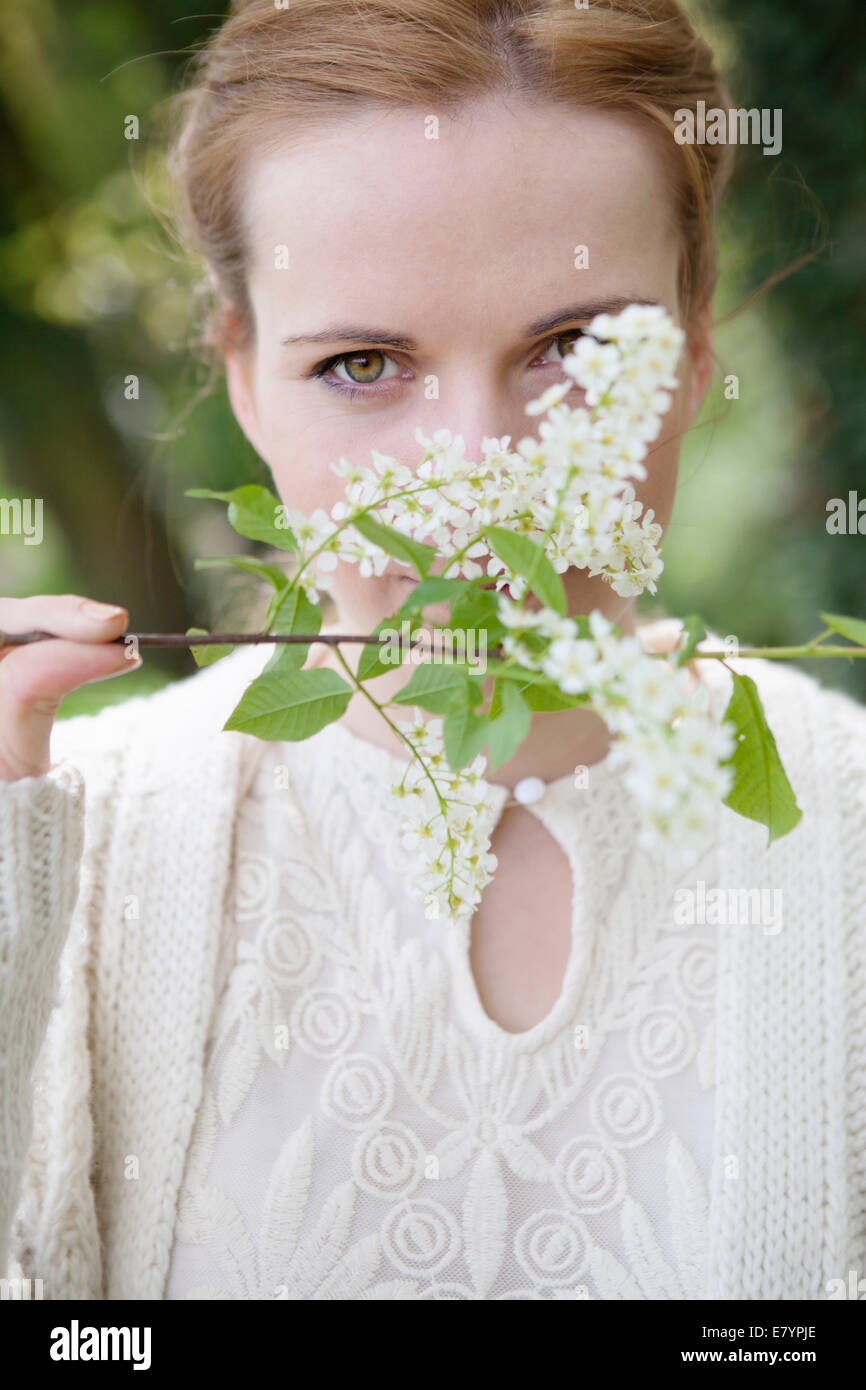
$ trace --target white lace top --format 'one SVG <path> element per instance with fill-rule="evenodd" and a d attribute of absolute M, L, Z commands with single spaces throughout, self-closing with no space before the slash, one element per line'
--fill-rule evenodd
<path fill-rule="evenodd" d="M 569 856 L 575 886 L 571 951 L 561 994 L 546 1018 L 527 1031 L 511 1035 L 485 1015 L 468 961 L 469 928 L 427 918 L 405 887 L 413 863 L 397 846 L 386 788 L 403 761 L 334 724 L 303 745 L 266 744 L 237 821 L 233 916 L 221 973 L 224 983 L 208 1056 L 204 1095 L 185 1172 L 167 1293 L 169 1299 L 698 1299 L 706 1296 L 708 1183 L 715 1093 L 713 1034 L 717 927 L 676 925 L 672 895 L 682 878 L 635 845 L 636 817 L 617 771 L 604 762 L 591 768 L 587 790 L 562 777 L 531 808 Z M 712 846 L 687 874 L 712 882 L 716 855 Z M 508 793 L 492 787 L 500 814 Z"/>
<path fill-rule="evenodd" d="M 50 773 L 0 785 L 0 1156 L 0 1274 L 44 1281 L 46 1299 L 163 1300 L 206 1291 L 219 1297 L 581 1297 L 655 1295 L 668 1289 L 719 1300 L 827 1299 L 866 1261 L 866 710 L 780 662 L 733 661 L 756 681 L 804 820 L 768 847 L 766 828 L 722 808 L 711 848 L 681 875 L 690 891 L 719 887 L 739 905 L 721 926 L 679 926 L 671 913 L 672 878 L 634 846 L 629 802 L 607 764 L 592 768 L 588 789 L 555 784 L 535 809 L 569 849 L 576 872 L 574 940 L 562 997 L 536 1029 L 510 1036 L 484 1017 L 466 960 L 467 941 L 423 917 L 404 889 L 412 866 L 385 857 L 387 758 L 334 725 L 306 744 L 275 747 L 223 728 L 260 659 L 252 646 L 154 694 L 58 724 Z M 741 898 L 784 894 L 783 930 L 740 920 Z M 723 704 L 731 678 L 713 662 L 700 665 L 718 673 Z"/>

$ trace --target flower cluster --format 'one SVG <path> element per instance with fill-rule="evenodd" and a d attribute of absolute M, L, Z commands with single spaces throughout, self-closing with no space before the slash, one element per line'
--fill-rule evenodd
<path fill-rule="evenodd" d="M 481 899 L 482 889 L 491 879 L 498 860 L 488 851 L 495 820 L 484 776 L 487 761 L 480 754 L 468 766 L 456 772 L 450 768 L 443 747 L 440 719 L 426 720 L 419 710 L 413 723 L 403 722 L 396 726 L 420 756 L 411 761 L 401 782 L 391 788 L 401 810 L 403 847 L 424 867 L 412 877 L 416 890 L 423 901 L 427 918 L 458 917 L 471 912 Z"/>
<path fill-rule="evenodd" d="M 524 668 L 544 673 L 569 695 L 589 695 L 589 707 L 602 718 L 615 738 L 608 756 L 610 765 L 624 767 L 624 780 L 641 813 L 641 843 L 677 854 L 702 845 L 713 829 L 719 802 L 730 790 L 732 775 L 726 761 L 734 751 L 735 739 L 731 724 L 714 720 L 705 687 L 697 686 L 687 669 L 646 653 L 636 637 L 622 636 L 599 611 L 592 612 L 583 626 L 546 608 L 534 612 L 499 595 L 499 616 L 509 631 L 503 641 L 504 651 Z M 458 772 L 451 770 L 444 752 L 440 719 L 428 719 L 418 710 L 414 722 L 396 725 L 418 756 L 409 765 L 402 782 L 391 787 L 400 807 L 402 844 L 423 867 L 413 878 L 428 917 L 459 917 L 474 910 L 497 865 L 489 846 L 496 819 L 488 793 L 483 755 Z"/>
<path fill-rule="evenodd" d="M 562 364 L 567 377 L 527 406 L 528 415 L 546 414 L 537 439 L 527 435 L 511 449 L 511 437 L 483 439 L 480 462 L 466 459 L 463 437 L 443 428 L 427 439 L 419 428 L 414 436 L 425 451 L 421 464 L 412 471 L 396 459 L 372 450 L 372 466 L 359 466 L 342 459 L 331 467 L 344 480 L 345 498 L 328 513 L 320 508 L 310 516 L 289 512 L 287 519 L 302 547 L 301 582 L 314 599 L 340 561 L 358 563 L 362 577 L 381 574 L 391 561 L 385 551 L 351 524 L 352 517 L 372 509 L 376 519 L 418 542 L 433 544 L 449 563 L 444 572 L 452 577 L 478 578 L 485 573 L 520 598 L 526 582 L 489 553 L 481 537 L 485 527 L 504 525 L 542 544 L 557 573 L 574 566 L 606 580 L 623 597 L 654 589 L 663 565 L 658 551 L 662 529 L 637 499 L 631 481 L 646 478 L 643 460 L 671 404 L 683 334 L 661 307 L 632 305 L 616 316 L 597 315 Z M 564 401 L 576 384 L 585 403 L 572 407 Z"/>
<path fill-rule="evenodd" d="M 499 594 L 498 612 L 507 633 L 502 647 L 526 671 L 539 671 L 567 694 L 584 695 L 615 736 L 609 760 L 624 766 L 626 783 L 644 814 L 643 837 L 682 849 L 702 840 L 731 784 L 730 769 L 723 765 L 734 749 L 730 725 L 714 723 L 703 691 L 683 668 L 646 654 L 636 638 L 620 636 L 598 611 L 580 623 L 545 608 L 532 613 L 522 606 L 528 583 L 484 542 L 488 527 L 506 528 L 539 544 L 557 574 L 576 567 L 606 580 L 621 597 L 652 591 L 662 568 L 659 547 L 662 529 L 637 499 L 633 484 L 646 478 L 644 459 L 670 407 L 684 336 L 661 307 L 633 305 L 617 316 L 597 315 L 563 362 L 565 378 L 527 406 L 528 415 L 544 415 L 537 438 L 484 438 L 479 462 L 466 459 L 463 438 L 443 428 L 430 439 L 415 431 L 425 456 L 414 470 L 373 449 L 371 466 L 332 464 L 344 484 L 344 499 L 331 510 L 286 517 L 301 547 L 299 581 L 313 598 L 342 560 L 359 565 L 361 576 L 381 575 L 405 545 L 383 549 L 375 523 L 393 528 L 410 542 L 431 545 L 446 561 L 444 573 L 453 578 L 493 580 Z M 424 867 L 418 880 L 428 916 L 471 914 L 496 866 L 489 847 L 495 822 L 483 755 L 458 772 L 451 769 L 444 751 L 441 720 L 428 720 L 419 712 L 414 723 L 396 726 L 416 754 L 394 792 L 401 802 L 403 844 Z M 577 386 L 582 404 L 566 403 Z"/>
<path fill-rule="evenodd" d="M 594 611 L 588 617 L 588 635 L 581 635 L 578 623 L 546 609 L 533 613 L 499 596 L 500 617 L 509 629 L 502 647 L 524 667 L 543 671 L 568 695 L 588 694 L 590 705 L 617 737 L 609 755 L 611 764 L 625 767 L 625 781 L 643 814 L 641 836 L 645 843 L 664 844 L 687 850 L 703 841 L 713 825 L 719 801 L 729 793 L 733 775 L 725 762 L 734 752 L 735 739 L 731 724 L 713 719 L 706 689 L 695 684 L 688 670 L 644 651 L 637 637 L 620 636 L 601 613 Z M 546 648 L 538 655 L 528 648 L 526 637 L 530 632 L 546 639 Z"/>

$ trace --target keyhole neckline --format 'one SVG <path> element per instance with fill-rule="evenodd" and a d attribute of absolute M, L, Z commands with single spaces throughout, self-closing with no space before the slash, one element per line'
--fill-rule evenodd
<path fill-rule="evenodd" d="M 513 1052 L 532 1051 L 557 1032 L 576 1005 L 579 990 L 587 979 L 592 947 L 591 918 L 595 905 L 587 895 L 587 876 L 583 856 L 592 854 L 593 826 L 608 826 L 611 805 L 617 804 L 624 818 L 616 854 L 623 868 L 637 829 L 637 819 L 621 784 L 623 768 L 610 758 L 610 750 L 603 758 L 588 766 L 588 788 L 575 788 L 573 771 L 546 783 L 542 798 L 522 808 L 536 816 L 566 856 L 571 874 L 570 946 L 559 995 L 546 1015 L 528 1029 L 513 1033 L 505 1029 L 484 1010 L 473 972 L 470 955 L 472 917 L 442 918 L 435 924 L 443 931 L 444 947 L 453 962 L 458 1006 L 466 1024 L 476 1036 L 500 1049 Z M 337 722 L 321 732 L 342 743 L 344 755 L 356 766 L 365 766 L 378 775 L 400 779 L 409 761 L 389 749 L 372 743 Z M 498 825 L 512 792 L 502 784 L 487 782 L 488 797 Z M 412 873 L 411 860 L 404 871 Z"/>

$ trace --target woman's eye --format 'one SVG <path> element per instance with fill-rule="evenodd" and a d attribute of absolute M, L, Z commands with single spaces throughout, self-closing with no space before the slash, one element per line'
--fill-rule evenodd
<path fill-rule="evenodd" d="M 346 353 L 333 357 L 322 363 L 313 370 L 313 375 L 324 379 L 326 383 L 337 388 L 344 387 L 348 395 L 362 395 L 360 391 L 353 391 L 353 387 L 371 387 L 402 374 L 399 365 L 383 351 L 372 349 L 363 349 L 350 353 Z M 546 364 L 560 362 L 572 352 L 575 344 L 585 331 L 582 327 L 559 334 L 549 342 L 542 355 Z"/>
<path fill-rule="evenodd" d="M 549 360 L 560 361 L 573 352 L 575 343 L 584 335 L 584 329 L 575 329 L 558 335 L 551 341 L 544 354 Z M 551 360 L 552 351 L 554 355 Z"/>
<path fill-rule="evenodd" d="M 340 381 L 362 385 L 368 385 L 398 374 L 399 368 L 385 353 L 375 350 L 363 350 L 350 354 L 345 354 L 340 357 L 331 359 L 329 363 L 324 365 L 324 371 L 330 369 Z M 388 371 L 389 366 L 394 370 Z"/>

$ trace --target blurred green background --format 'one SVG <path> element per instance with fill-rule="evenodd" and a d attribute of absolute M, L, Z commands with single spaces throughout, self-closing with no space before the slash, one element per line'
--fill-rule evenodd
<path fill-rule="evenodd" d="M 192 46 L 206 38 L 226 8 L 207 0 L 21 0 L 0 16 L 0 138 L 4 152 L 0 252 L 0 497 L 44 498 L 44 540 L 39 546 L 0 533 L 0 592 L 9 595 L 73 591 L 126 605 L 133 629 L 170 631 L 254 621 L 247 578 L 229 571 L 195 571 L 194 557 L 232 553 L 247 545 L 226 526 L 223 507 L 183 497 L 186 486 L 222 488 L 270 478 L 231 417 L 220 381 L 214 387 L 189 346 L 195 330 L 198 269 L 179 255 L 156 212 L 168 199 L 159 138 L 162 104 L 178 86 Z M 643 602 L 645 611 L 700 612 L 715 630 L 750 644 L 790 644 L 815 634 L 819 609 L 866 616 L 866 538 L 826 533 L 826 502 L 854 490 L 866 498 L 866 51 L 863 1 L 719 0 L 700 6 L 699 22 L 721 57 L 737 105 L 782 108 L 784 144 L 777 158 L 743 147 L 721 227 L 721 278 L 716 302 L 718 370 L 704 412 L 685 445 L 677 507 L 665 547 L 666 570 L 658 596 Z M 189 654 L 151 652 L 137 674 L 87 687 L 63 701 L 62 714 L 91 710 L 194 671 Z M 811 662 L 817 678 L 866 698 L 866 662 Z M 816 259 L 726 319 L 767 277 L 814 248 L 827 240 Z M 725 399 L 724 377 L 739 379 L 739 399 Z M 126 139 L 130 114 L 140 120 L 139 139 Z M 139 378 L 138 399 L 127 398 L 130 376 Z"/>

